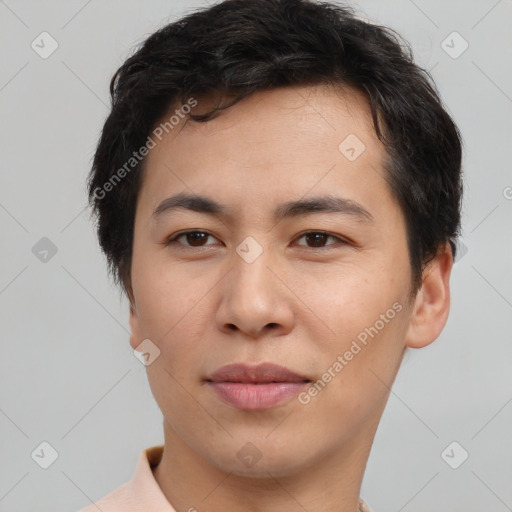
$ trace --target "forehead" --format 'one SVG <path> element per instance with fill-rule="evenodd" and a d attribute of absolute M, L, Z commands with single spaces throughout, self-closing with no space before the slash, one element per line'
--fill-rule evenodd
<path fill-rule="evenodd" d="M 381 206 L 391 199 L 384 177 L 383 163 L 386 156 L 385 149 L 376 136 L 367 99 L 359 92 L 349 89 L 335 89 L 331 86 L 311 86 L 307 87 L 289 87 L 257 92 L 221 112 L 216 118 L 203 123 L 183 119 L 165 130 L 161 138 L 147 156 L 143 182 L 139 195 L 140 208 L 147 214 L 163 199 L 178 192 L 212 196 L 249 216 L 260 215 L 266 208 L 273 211 L 275 204 L 311 195 L 323 195 L 335 191 L 352 200 L 368 204 L 370 208 L 378 208 L 379 196 Z M 196 98 L 197 106 L 192 109 L 194 115 L 210 111 L 216 99 L 211 97 Z M 178 109 L 179 105 L 162 119 L 162 124 Z"/>

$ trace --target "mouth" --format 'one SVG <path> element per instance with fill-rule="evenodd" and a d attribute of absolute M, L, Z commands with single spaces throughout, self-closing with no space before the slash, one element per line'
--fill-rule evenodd
<path fill-rule="evenodd" d="M 243 364 L 231 364 L 222 367 L 205 380 L 208 385 L 222 401 L 238 409 L 245 410 L 260 410 L 270 408 L 282 403 L 298 393 L 305 386 L 312 381 L 307 377 L 296 373 L 284 367 L 270 363 L 262 363 L 256 366 L 251 366 Z"/>

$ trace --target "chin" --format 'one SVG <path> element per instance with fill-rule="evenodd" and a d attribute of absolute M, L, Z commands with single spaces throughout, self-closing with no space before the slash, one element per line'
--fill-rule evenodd
<path fill-rule="evenodd" d="M 225 472 L 241 477 L 254 478 L 287 477 L 303 470 L 312 463 L 314 458 L 311 453 L 301 453 L 300 446 L 296 447 L 292 445 L 282 446 L 276 446 L 263 438 L 261 442 L 255 441 L 245 441 L 232 443 L 221 450 L 210 451 L 205 455 L 212 465 Z"/>

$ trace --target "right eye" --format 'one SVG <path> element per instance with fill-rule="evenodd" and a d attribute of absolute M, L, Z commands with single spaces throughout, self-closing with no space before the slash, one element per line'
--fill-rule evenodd
<path fill-rule="evenodd" d="M 203 247 L 208 246 L 204 242 L 208 241 L 208 237 L 216 238 L 209 233 L 205 231 L 193 230 L 188 230 L 190 231 L 185 231 L 173 236 L 167 242 L 167 246 L 174 242 L 176 242 L 187 247 Z M 187 242 L 183 243 L 178 240 L 183 239 Z"/>

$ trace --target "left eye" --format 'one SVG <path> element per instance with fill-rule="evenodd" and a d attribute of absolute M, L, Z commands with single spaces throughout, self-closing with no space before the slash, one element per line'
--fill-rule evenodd
<path fill-rule="evenodd" d="M 344 240 L 339 237 L 323 231 L 311 231 L 302 234 L 297 240 L 305 239 L 306 244 L 299 244 L 297 245 L 306 246 L 312 248 L 321 248 L 325 246 L 333 245 L 337 242 L 346 243 Z M 209 238 L 215 239 L 215 237 L 207 232 L 203 231 L 189 231 L 187 232 L 183 232 L 168 240 L 168 245 L 172 242 L 177 242 L 183 238 L 186 242 L 185 246 L 192 247 L 204 247 Z M 328 239 L 334 240 L 335 243 L 327 244 Z"/>
<path fill-rule="evenodd" d="M 301 235 L 299 239 L 306 238 L 307 242 L 313 244 L 308 247 L 319 248 L 324 247 L 328 239 L 332 239 L 338 242 L 344 243 L 344 240 L 339 237 L 330 234 L 326 232 L 320 231 L 311 231 Z M 297 245 L 303 245 L 302 243 Z M 330 245 L 335 245 L 333 244 L 327 244 Z"/>

